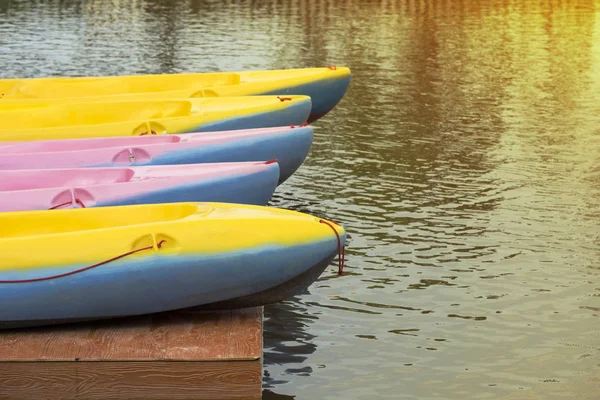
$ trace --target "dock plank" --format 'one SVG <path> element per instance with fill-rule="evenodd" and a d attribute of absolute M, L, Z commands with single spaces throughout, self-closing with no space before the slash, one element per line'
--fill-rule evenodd
<path fill-rule="evenodd" d="M 211 399 L 261 399 L 261 373 L 255 366 L 256 362 L 240 361 L 216 362 L 176 362 L 161 361 L 157 362 L 55 362 L 33 363 L 26 362 L 8 363 L 0 363 L 0 399 L 99 399 L 103 400 L 116 399 L 192 399 L 196 400 Z"/>
<path fill-rule="evenodd" d="M 258 347 L 262 350 L 263 346 L 262 337 L 263 326 L 262 309 L 258 308 L 251 308 L 242 310 L 240 315 L 236 318 L 232 318 L 230 332 L 228 340 L 228 349 L 227 358 L 241 357 L 246 358 L 252 358 L 256 357 L 256 343 L 260 343 Z"/>
<path fill-rule="evenodd" d="M 34 328 L 0 331 L 0 399 L 9 398 L 117 399 L 190 398 L 198 399 L 239 398 L 261 398 L 263 308 L 257 307 L 239 310 L 207 311 L 187 310 L 141 317 Z"/>

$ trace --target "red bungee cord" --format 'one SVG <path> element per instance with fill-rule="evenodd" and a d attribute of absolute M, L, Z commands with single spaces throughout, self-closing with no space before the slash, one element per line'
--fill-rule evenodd
<path fill-rule="evenodd" d="M 308 122 L 305 122 L 299 125 L 297 126 L 299 127 L 303 127 L 308 126 Z M 290 128 L 296 128 L 296 126 L 292 125 L 290 125 Z"/>
<path fill-rule="evenodd" d="M 27 283 L 36 282 L 54 279 L 68 276 L 83 272 L 106 264 L 119 259 L 133 254 L 139 252 L 152 249 L 154 247 L 152 246 L 142 248 L 138 249 L 127 252 L 107 260 L 79 269 L 65 273 L 44 277 L 19 280 L 0 280 L 0 283 Z M 158 248 L 161 248 L 162 244 L 167 241 L 163 239 L 157 245 Z"/>
<path fill-rule="evenodd" d="M 72 204 L 72 201 L 68 201 L 49 208 L 49 210 L 57 209 L 64 206 Z M 83 202 L 79 199 L 75 199 L 75 203 L 79 204 L 82 208 L 86 208 Z"/>
<path fill-rule="evenodd" d="M 146 131 L 140 133 L 140 136 L 151 135 L 157 135 L 156 131 L 152 130 L 151 129 L 150 133 Z"/>
<path fill-rule="evenodd" d="M 328 225 L 334 232 L 336 234 L 337 240 L 338 246 L 337 244 L 338 250 L 338 273 L 341 277 L 343 275 L 345 251 L 345 244 L 343 247 L 341 244 L 341 239 L 337 231 L 332 224 L 327 221 L 320 219 L 319 222 Z"/>

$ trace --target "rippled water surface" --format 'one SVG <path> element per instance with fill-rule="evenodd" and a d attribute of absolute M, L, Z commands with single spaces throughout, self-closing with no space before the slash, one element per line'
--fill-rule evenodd
<path fill-rule="evenodd" d="M 86 75 L 285 68 L 342 65 L 352 68 L 353 80 L 345 98 L 332 113 L 316 123 L 316 139 L 311 154 L 297 174 L 278 189 L 272 204 L 342 221 L 350 234 L 345 277 L 337 277 L 334 265 L 305 294 L 266 309 L 264 399 L 332 399 L 416 398 L 423 399 L 495 399 L 600 398 L 600 3 L 588 1 L 465 0 L 367 1 L 298 0 L 286 1 L 56 1 L 0 0 L 0 76 Z"/>

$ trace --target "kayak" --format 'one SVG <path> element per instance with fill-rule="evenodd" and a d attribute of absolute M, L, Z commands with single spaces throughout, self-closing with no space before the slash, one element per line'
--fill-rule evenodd
<path fill-rule="evenodd" d="M 276 96 L 254 96 L 248 97 L 214 98 L 171 100 L 108 101 L 54 104 L 50 101 L 40 101 L 25 105 L 19 105 L 0 102 L 0 141 L 18 141 L 73 138 L 168 134 L 246 129 L 301 124 L 305 122 L 310 112 L 311 102 L 310 97 L 302 96 L 280 97 Z"/>
<path fill-rule="evenodd" d="M 326 264 L 333 260 L 345 243 L 345 230 L 335 223 L 306 214 L 269 207 L 220 203 L 198 203 L 191 202 L 91 208 L 79 208 L 51 211 L 25 211 L 0 213 L 0 297 L 0 326 L 7 328 L 146 314 L 199 306 L 260 294 L 292 280 L 317 265 Z"/>
<path fill-rule="evenodd" d="M 326 67 L 324 68 L 311 68 L 253 71 L 204 73 L 166 74 L 114 76 L 62 77 L 28 78 L 24 79 L 0 79 L 0 92 L 4 94 L 1 100 L 53 99 L 67 101 L 96 100 L 103 97 L 112 96 L 131 99 L 145 99 L 154 97 L 160 92 L 160 97 L 167 98 L 222 97 L 260 95 L 304 95 L 312 98 L 312 108 L 310 114 L 309 123 L 325 115 L 336 106 L 346 93 L 351 79 L 351 70 L 345 67 Z"/>
<path fill-rule="evenodd" d="M 166 165 L 230 162 L 260 161 L 277 159 L 280 169 L 279 184 L 283 183 L 302 165 L 312 146 L 314 128 L 310 126 L 285 126 L 281 127 L 215 132 L 161 135 L 31 141 L 27 142 L 0 142 L 0 169 L 34 169 L 59 168 Z"/>
<path fill-rule="evenodd" d="M 278 164 L 274 160 L 266 162 L 202 164 L 140 167 L 56 169 L 32 170 L 14 170 L 0 171 L 0 212 L 34 210 L 42 210 L 79 207 L 83 208 L 122 205 L 167 203 L 193 201 L 206 201 L 261 205 L 267 204 L 276 188 L 279 176 Z"/>

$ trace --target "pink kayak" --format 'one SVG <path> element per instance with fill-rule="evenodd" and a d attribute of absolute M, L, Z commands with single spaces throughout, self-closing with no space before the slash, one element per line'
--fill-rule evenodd
<path fill-rule="evenodd" d="M 260 161 L 277 159 L 280 169 L 280 184 L 298 169 L 308 154 L 313 143 L 313 128 L 309 126 L 283 127 L 229 131 L 162 135 L 53 140 L 22 142 L 0 142 L 0 169 L 33 169 L 118 166 L 135 165 L 165 165 L 207 163 Z"/>
<path fill-rule="evenodd" d="M 266 205 L 277 186 L 279 175 L 279 167 L 276 160 L 263 162 L 229 163 L 155 166 L 29 170 L 8 170 L 0 171 L 0 211 L 12 211 L 123 205 L 198 201 Z"/>

